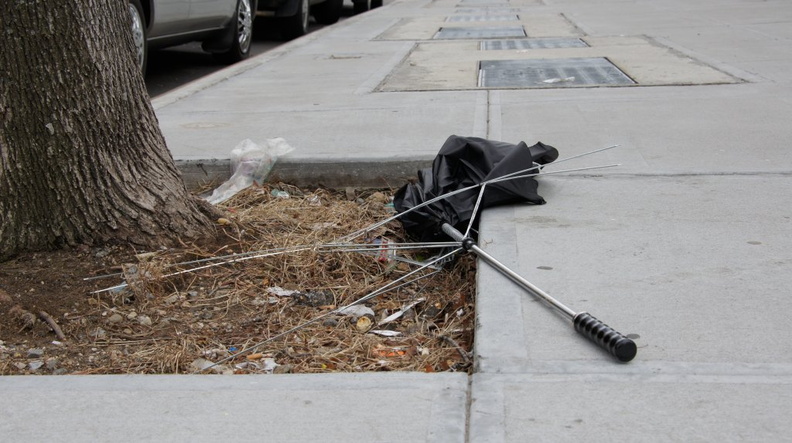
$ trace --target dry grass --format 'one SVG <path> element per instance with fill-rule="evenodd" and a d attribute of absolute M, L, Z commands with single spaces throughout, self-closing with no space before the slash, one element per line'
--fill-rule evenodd
<path fill-rule="evenodd" d="M 392 370 L 407 371 L 466 371 L 470 369 L 474 318 L 474 260 L 465 255 L 434 274 L 430 268 L 414 275 L 425 277 L 363 302 L 371 311 L 361 318 L 339 314 L 338 308 L 354 304 L 379 288 L 404 277 L 418 266 L 368 253 L 329 251 L 322 246 L 392 216 L 386 192 L 347 193 L 324 190 L 303 190 L 284 185 L 249 188 L 222 205 L 228 220 L 219 220 L 231 240 L 213 247 L 186 245 L 179 249 L 139 255 L 121 268 L 129 287 L 90 295 L 89 309 L 66 315 L 59 320 L 74 352 L 60 356 L 59 366 L 73 373 L 174 373 L 197 372 L 213 363 L 221 363 L 202 372 L 277 373 L 355 372 Z M 390 222 L 354 240 L 364 245 L 385 237 L 391 243 L 406 241 L 399 222 Z M 422 260 L 438 252 L 419 250 L 399 254 L 413 260 Z M 0 361 L 2 373 L 20 373 L 16 371 L 11 359 Z M 247 252 L 288 250 L 251 259 Z M 285 297 L 272 292 L 274 287 L 298 292 Z M 108 287 L 121 279 L 116 276 L 97 280 Z M 389 323 L 379 324 L 387 317 L 402 310 L 402 315 Z M 391 331 L 392 337 L 375 334 L 377 330 Z M 83 358 L 69 364 L 79 350 Z M 288 199 L 276 196 L 286 191 Z"/>

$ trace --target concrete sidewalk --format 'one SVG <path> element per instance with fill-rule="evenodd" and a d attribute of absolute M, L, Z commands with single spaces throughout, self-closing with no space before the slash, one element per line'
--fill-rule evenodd
<path fill-rule="evenodd" d="M 786 1 L 714 0 L 625 1 L 621 0 L 401 0 L 312 34 L 154 100 L 160 123 L 174 156 L 192 182 L 228 174 L 228 153 L 243 139 L 285 138 L 296 150 L 278 162 L 275 178 L 308 184 L 397 187 L 422 164 L 427 164 L 450 134 L 552 144 L 564 158 L 615 143 L 622 147 L 546 169 L 618 163 L 622 166 L 593 174 L 549 175 L 540 179 L 539 191 L 548 205 L 504 207 L 485 211 L 479 238 L 480 247 L 578 312 L 587 311 L 637 341 L 637 359 L 621 365 L 577 334 L 568 322 L 481 263 L 478 280 L 475 374 L 358 374 L 207 377 L 141 376 L 0 378 L 1 434 L 14 440 L 43 437 L 71 441 L 196 441 L 247 438 L 272 441 L 454 441 L 458 442 L 587 441 L 785 441 L 792 433 L 792 330 L 787 319 L 792 303 L 787 294 L 792 286 L 792 162 L 786 146 L 791 137 L 792 4 Z M 616 66 L 632 84 L 604 85 L 617 78 Z"/>

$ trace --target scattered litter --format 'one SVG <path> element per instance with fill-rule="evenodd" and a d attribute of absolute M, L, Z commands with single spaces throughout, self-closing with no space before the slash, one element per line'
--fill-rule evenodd
<path fill-rule="evenodd" d="M 385 263 L 390 261 L 390 255 L 388 244 L 389 246 L 389 240 L 383 237 L 379 238 L 373 240 L 373 244 L 380 246 L 376 255 L 376 259 L 378 262 Z"/>
<path fill-rule="evenodd" d="M 300 291 L 294 290 L 287 290 L 277 286 L 273 286 L 275 287 L 270 287 L 266 289 L 267 292 L 273 295 L 280 297 L 289 297 L 299 292 Z"/>
<path fill-rule="evenodd" d="M 403 335 L 402 333 L 398 331 L 388 330 L 370 330 L 369 333 L 385 337 L 394 337 Z"/>
<path fill-rule="evenodd" d="M 203 351 L 203 356 L 211 360 L 218 360 L 230 356 L 229 351 L 221 348 L 216 348 L 212 349 Z"/>
<path fill-rule="evenodd" d="M 389 347 L 381 345 L 376 345 L 372 351 L 375 357 L 380 357 L 393 358 L 404 357 L 407 353 L 407 347 Z"/>
<path fill-rule="evenodd" d="M 288 192 L 282 190 L 274 189 L 270 192 L 273 197 L 286 199 L 290 198 L 290 196 Z"/>
<path fill-rule="evenodd" d="M 263 183 L 269 174 L 277 159 L 293 150 L 283 138 L 267 139 L 265 147 L 260 146 L 248 139 L 242 141 L 231 153 L 231 165 L 233 174 L 229 180 L 220 185 L 206 200 L 212 204 L 218 204 L 227 200 L 239 192 L 255 183 Z"/>
<path fill-rule="evenodd" d="M 271 374 L 279 365 L 275 362 L 274 358 L 263 358 L 256 360 L 248 360 L 234 365 L 235 369 L 246 372 L 263 373 Z"/>
<path fill-rule="evenodd" d="M 211 361 L 204 358 L 198 358 L 193 360 L 190 366 L 193 370 L 202 372 L 208 370 L 214 373 L 221 374 L 229 374 L 234 372 L 226 365 L 216 365 Z"/>
<path fill-rule="evenodd" d="M 378 324 L 380 326 L 394 321 L 404 315 L 404 313 L 411 309 L 421 302 L 425 301 L 425 298 L 420 298 L 416 300 L 403 306 L 402 309 L 381 320 Z"/>
<path fill-rule="evenodd" d="M 366 316 L 362 316 L 357 319 L 356 324 L 356 328 L 361 332 L 366 332 L 371 328 L 373 323 L 370 317 Z"/>
<path fill-rule="evenodd" d="M 342 309 L 337 312 L 343 315 L 352 317 L 352 321 L 356 322 L 360 317 L 369 316 L 374 319 L 375 313 L 371 308 L 364 305 L 353 305 Z"/>

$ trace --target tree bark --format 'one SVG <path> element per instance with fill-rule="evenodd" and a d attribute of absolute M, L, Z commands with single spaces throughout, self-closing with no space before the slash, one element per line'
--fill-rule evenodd
<path fill-rule="evenodd" d="M 92 245 L 119 242 L 152 247 L 171 242 L 178 238 L 195 239 L 214 233 L 212 221 L 202 212 L 203 204 L 188 192 L 167 148 L 134 57 L 127 0 L 86 0 L 74 1 L 28 0 L 6 0 L 0 11 L 0 26 L 4 40 L 0 46 L 0 260 L 26 250 L 36 250 L 83 244 Z"/>

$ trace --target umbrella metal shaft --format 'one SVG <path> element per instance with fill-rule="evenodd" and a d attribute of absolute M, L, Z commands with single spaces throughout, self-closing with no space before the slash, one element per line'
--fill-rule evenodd
<path fill-rule="evenodd" d="M 474 240 L 464 235 L 448 223 L 443 223 L 442 228 L 443 232 L 454 240 L 460 242 L 463 248 L 476 254 L 481 259 L 510 279 L 528 292 L 546 302 L 571 320 L 575 329 L 589 340 L 609 352 L 621 362 L 628 362 L 636 356 L 637 346 L 633 341 L 586 312 L 577 313 L 537 287 L 513 271 L 477 246 Z"/>
<path fill-rule="evenodd" d="M 575 318 L 576 312 L 563 304 L 515 272 L 473 243 L 471 243 L 465 248 L 475 253 L 480 258 L 496 269 L 523 288 L 529 291 L 545 301 L 558 310 L 571 320 Z M 442 228 L 444 232 L 456 241 L 463 242 L 465 239 L 460 231 L 445 223 Z"/>

